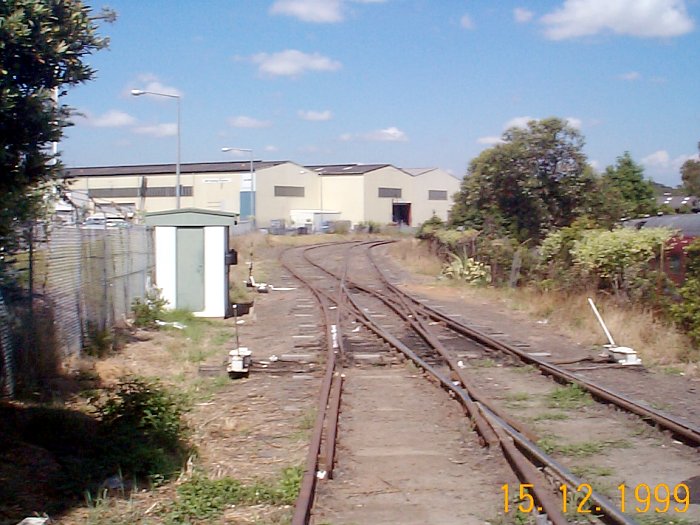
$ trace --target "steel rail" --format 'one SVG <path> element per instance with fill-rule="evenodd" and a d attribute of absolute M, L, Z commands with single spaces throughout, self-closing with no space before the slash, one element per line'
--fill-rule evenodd
<path fill-rule="evenodd" d="M 393 291 L 408 310 L 409 314 L 402 313 L 393 303 L 381 294 L 364 286 L 351 283 L 352 287 L 378 298 L 411 325 L 429 345 L 438 351 L 458 374 L 464 389 L 455 385 L 435 368 L 421 358 L 396 338 L 374 323 L 369 316 L 348 293 L 348 298 L 358 312 L 365 318 L 367 327 L 434 377 L 447 390 L 458 399 L 474 422 L 478 432 L 491 445 L 499 443 L 505 456 L 521 480 L 532 484 L 535 497 L 547 514 L 548 518 L 556 525 L 569 523 L 559 511 L 560 501 L 551 491 L 546 489 L 547 484 L 541 472 L 533 464 L 533 460 L 575 489 L 583 482 L 567 469 L 547 455 L 526 436 L 498 414 L 483 399 L 479 402 L 474 402 L 466 379 L 454 365 L 443 346 L 421 323 L 416 311 L 406 305 L 402 297 L 407 296 L 400 290 Z M 598 518 L 605 523 L 620 525 L 634 525 L 635 523 L 617 510 L 612 502 L 596 491 L 592 491 L 590 499 L 600 509 Z M 337 279 L 337 275 L 305 257 L 311 264 Z M 484 430 L 482 415 L 487 418 L 490 430 Z M 495 435 L 497 442 L 492 441 Z"/>
<path fill-rule="evenodd" d="M 321 307 L 326 330 L 327 356 L 326 368 L 322 382 L 318 405 L 318 409 L 307 455 L 305 465 L 305 470 L 301 481 L 299 494 L 296 500 L 291 525 L 304 525 L 308 524 L 315 495 L 319 457 L 323 437 L 323 433 L 333 376 L 335 371 L 335 353 L 332 347 L 332 335 L 330 329 L 330 315 L 326 301 L 310 284 L 307 280 L 286 263 L 282 257 L 290 250 L 285 250 L 280 257 L 282 264 L 292 275 L 309 288 L 318 301 Z"/>
<path fill-rule="evenodd" d="M 641 404 L 626 396 L 609 389 L 595 382 L 577 375 L 561 367 L 529 354 L 518 348 L 493 338 L 477 330 L 455 320 L 424 304 L 416 298 L 397 287 L 389 281 L 372 256 L 369 257 L 385 283 L 392 291 L 406 296 L 432 319 L 443 323 L 452 330 L 477 342 L 486 347 L 509 354 L 528 364 L 534 365 L 544 373 L 557 379 L 561 382 L 575 384 L 587 391 L 596 398 L 613 404 L 629 412 L 636 414 L 644 420 L 650 421 L 671 432 L 693 446 L 700 446 L 700 428 L 687 422 L 682 421 L 674 416 Z"/>
<path fill-rule="evenodd" d="M 559 511 L 559 501 L 552 492 L 546 489 L 547 484 L 541 472 L 533 465 L 533 461 L 545 467 L 558 478 L 574 488 L 583 482 L 564 467 L 548 456 L 524 435 L 482 401 L 474 401 L 464 377 L 446 353 L 443 346 L 428 330 L 414 307 L 410 307 L 403 299 L 398 299 L 410 313 L 402 313 L 390 300 L 376 291 L 355 283 L 349 285 L 354 288 L 376 297 L 407 321 L 428 345 L 435 348 L 445 359 L 451 369 L 457 373 L 464 388 L 458 387 L 434 367 L 422 359 L 399 340 L 374 323 L 349 293 L 347 286 L 341 281 L 340 291 L 345 289 L 347 298 L 354 307 L 356 312 L 365 319 L 358 319 L 376 334 L 434 377 L 451 395 L 455 396 L 475 423 L 478 432 L 486 439 L 485 435 L 492 434 L 487 441 L 493 444 L 493 435 L 495 434 L 504 454 L 520 478 L 534 484 L 533 492 L 537 500 L 545 510 L 549 519 L 556 525 L 562 525 L 568 522 Z M 601 510 L 602 515 L 596 517 L 606 523 L 622 525 L 632 525 L 636 523 L 620 513 L 611 502 L 597 492 L 593 492 L 590 498 Z M 374 260 L 374 266 L 393 292 L 400 298 L 405 296 L 422 309 L 426 309 L 424 305 L 388 282 Z M 312 261 L 306 256 L 306 251 L 316 248 L 311 247 L 305 250 L 304 256 L 311 264 L 337 279 L 338 276 Z M 491 432 L 483 430 L 484 426 L 482 417 L 486 418 Z M 453 321 L 430 309 L 435 314 L 440 317 L 439 321 Z M 341 293 L 337 301 L 328 297 L 326 292 L 318 291 L 339 305 Z M 370 248 L 387 242 L 371 243 Z M 442 347 L 444 354 L 438 350 Z M 433 319 L 433 315 L 426 316 Z"/>
<path fill-rule="evenodd" d="M 406 355 L 437 379 L 443 387 L 456 394 L 461 403 L 467 408 L 478 407 L 481 414 L 486 417 L 501 446 L 503 453 L 522 481 L 532 483 L 535 496 L 554 525 L 569 523 L 560 512 L 560 500 L 550 491 L 545 489 L 546 483 L 541 473 L 533 464 L 533 459 L 575 490 L 583 481 L 545 453 L 531 440 L 493 410 L 483 398 L 477 402 L 473 401 L 468 383 L 460 371 L 451 366 L 452 370 L 457 371 L 464 389 L 463 393 L 433 367 L 421 359 L 399 341 L 388 334 L 380 327 L 376 326 L 372 329 L 390 344 Z M 590 500 L 600 509 L 598 519 L 608 524 L 623 525 L 635 525 L 635 522 L 620 512 L 611 501 L 598 492 L 591 490 Z M 445 352 L 443 345 L 432 335 L 428 335 L 426 342 L 437 350 L 441 348 Z M 367 293 L 378 296 L 376 291 L 361 287 Z M 400 299 L 407 294 L 399 290 L 395 292 Z M 471 416 L 475 423 L 481 418 L 472 413 Z M 373 323 L 369 317 L 358 307 L 369 322 Z"/>
<path fill-rule="evenodd" d="M 550 491 L 545 490 L 547 483 L 543 475 L 513 447 L 509 446 L 501 428 L 497 425 L 490 424 L 491 432 L 495 433 L 505 455 L 516 471 L 521 476 L 520 480 L 532 483 L 534 495 L 537 501 L 546 513 L 553 525 L 568 525 L 568 521 L 559 510 L 559 503 Z M 372 331 L 403 354 L 413 362 L 430 374 L 449 392 L 458 400 L 472 420 L 476 420 L 480 418 L 481 409 L 477 403 L 472 400 L 466 390 L 453 384 L 451 380 L 409 348 L 401 341 L 372 321 L 368 314 L 362 310 L 353 297 L 348 296 L 348 300 L 354 304 L 368 322 Z"/>

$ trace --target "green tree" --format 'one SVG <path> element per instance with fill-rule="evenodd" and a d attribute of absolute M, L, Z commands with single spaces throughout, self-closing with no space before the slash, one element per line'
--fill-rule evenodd
<path fill-rule="evenodd" d="M 610 210 L 618 219 L 623 217 L 632 218 L 648 214 L 655 214 L 657 209 L 653 186 L 651 181 L 645 179 L 643 167 L 633 161 L 629 152 L 625 152 L 622 156 L 618 157 L 615 166 L 608 166 L 602 178 L 605 191 L 611 192 L 615 197 L 608 205 L 615 206 L 618 210 Z"/>
<path fill-rule="evenodd" d="M 700 196 L 700 159 L 690 159 L 685 161 L 681 168 L 681 175 L 684 189 L 688 195 Z M 700 151 L 700 143 L 698 143 L 698 148 Z"/>
<path fill-rule="evenodd" d="M 45 200 L 46 190 L 51 186 L 61 188 L 57 175 L 61 169 L 59 159 L 51 150 L 51 142 L 58 142 L 65 127 L 69 125 L 70 109 L 57 101 L 66 88 L 90 80 L 95 73 L 84 61 L 85 57 L 106 46 L 107 41 L 96 34 L 95 19 L 90 17 L 91 10 L 79 0 L 3 0 L 0 4 L 0 194 L 3 200 L 0 212 L 0 247 L 5 253 L 12 252 L 18 245 L 17 230 L 24 222 L 38 217 Z"/>
<path fill-rule="evenodd" d="M 528 239 L 540 240 L 550 228 L 568 226 L 578 217 L 587 212 L 595 181 L 582 151 L 584 140 L 581 134 L 563 120 L 556 118 L 529 121 L 526 128 L 511 128 L 504 133 L 503 142 L 483 152 L 470 163 L 468 171 L 451 212 L 452 225 L 462 225 L 493 232 L 507 233 L 522 241 Z"/>

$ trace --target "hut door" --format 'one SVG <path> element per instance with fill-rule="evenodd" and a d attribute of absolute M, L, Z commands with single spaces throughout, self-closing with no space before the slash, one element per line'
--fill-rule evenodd
<path fill-rule="evenodd" d="M 205 306 L 204 273 L 204 227 L 178 227 L 177 232 L 177 285 L 176 308 L 196 312 L 203 311 Z"/>

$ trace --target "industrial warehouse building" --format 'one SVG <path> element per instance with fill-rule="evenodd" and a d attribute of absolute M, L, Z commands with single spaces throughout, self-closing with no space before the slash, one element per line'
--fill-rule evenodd
<path fill-rule="evenodd" d="M 348 221 L 354 225 L 371 221 L 382 224 L 397 223 L 416 226 L 436 215 L 445 221 L 452 202 L 452 196 L 459 190 L 460 180 L 440 169 L 401 169 L 388 164 L 353 164 L 302 166 L 290 161 L 254 161 L 252 178 L 249 162 L 229 162 L 189 163 L 180 165 L 180 207 L 239 213 L 242 220 L 253 216 L 257 227 L 262 228 L 283 224 L 288 227 L 311 225 L 317 230 L 323 221 L 338 220 Z M 79 206 L 113 215 L 138 217 L 147 212 L 157 212 L 176 208 L 176 174 L 174 164 L 144 165 L 70 168 L 65 172 L 70 181 L 70 200 Z"/>

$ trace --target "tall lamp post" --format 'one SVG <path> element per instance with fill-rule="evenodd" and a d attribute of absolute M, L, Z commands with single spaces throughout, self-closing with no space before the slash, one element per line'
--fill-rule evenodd
<path fill-rule="evenodd" d="M 224 147 L 220 149 L 223 152 L 228 152 L 232 151 L 245 152 L 249 153 L 250 157 L 249 163 L 250 177 L 250 197 L 249 204 L 250 208 L 249 213 L 249 219 L 250 223 L 254 226 L 255 216 L 255 203 L 254 192 L 255 188 L 254 179 L 254 167 L 253 150 L 248 148 Z"/>
<path fill-rule="evenodd" d="M 181 146 L 181 107 L 180 102 L 181 98 L 180 95 L 170 94 L 134 89 L 130 91 L 133 96 L 152 95 L 176 99 L 177 103 L 177 145 L 176 168 L 176 208 L 180 210 L 181 204 L 181 193 L 180 170 Z"/>

